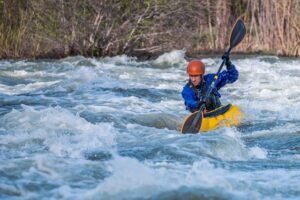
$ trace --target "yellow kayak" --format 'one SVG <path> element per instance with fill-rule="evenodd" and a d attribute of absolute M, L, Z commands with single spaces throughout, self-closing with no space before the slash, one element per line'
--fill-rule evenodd
<path fill-rule="evenodd" d="M 228 126 L 226 127 L 236 126 L 240 124 L 245 115 L 240 109 L 238 106 L 229 104 L 228 105 L 222 106 L 216 109 L 209 112 L 204 113 L 204 114 L 199 132 L 204 132 L 213 130 L 221 127 Z M 185 119 L 183 124 L 185 124 L 186 120 L 191 117 L 191 115 L 194 115 L 198 112 L 195 112 L 190 115 Z"/>

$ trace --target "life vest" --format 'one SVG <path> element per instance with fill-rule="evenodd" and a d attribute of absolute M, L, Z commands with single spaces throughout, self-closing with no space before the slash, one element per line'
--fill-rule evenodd
<path fill-rule="evenodd" d="M 218 92 L 216 88 L 214 88 L 206 101 L 205 106 L 206 111 L 209 111 L 207 112 L 214 110 L 222 105 L 219 98 L 220 98 L 220 94 Z M 199 102 L 203 101 L 207 92 L 209 88 L 206 84 L 205 81 L 206 80 L 202 80 L 200 84 L 198 86 L 194 86 L 190 80 L 189 80 L 188 84 L 187 82 L 188 87 L 194 91 L 196 95 L 197 99 Z"/>

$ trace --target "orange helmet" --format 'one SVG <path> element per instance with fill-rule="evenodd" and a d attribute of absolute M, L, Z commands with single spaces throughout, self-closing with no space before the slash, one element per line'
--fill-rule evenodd
<path fill-rule="evenodd" d="M 187 73 L 190 75 L 203 75 L 205 72 L 205 66 L 203 62 L 199 60 L 192 60 L 192 62 L 191 60 L 187 66 Z"/>

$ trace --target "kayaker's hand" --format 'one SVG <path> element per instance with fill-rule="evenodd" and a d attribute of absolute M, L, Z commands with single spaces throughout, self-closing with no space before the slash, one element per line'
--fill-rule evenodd
<path fill-rule="evenodd" d="M 225 52 L 222 57 L 223 61 L 224 60 L 227 70 L 230 70 L 232 65 L 229 55 L 227 52 Z"/>
<path fill-rule="evenodd" d="M 206 101 L 205 100 L 201 100 L 200 102 L 199 100 L 198 107 L 199 108 L 204 104 L 206 104 Z"/>

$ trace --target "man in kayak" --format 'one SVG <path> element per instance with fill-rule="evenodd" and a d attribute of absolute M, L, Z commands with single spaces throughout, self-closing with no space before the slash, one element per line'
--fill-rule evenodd
<path fill-rule="evenodd" d="M 224 54 L 221 59 L 225 59 L 225 63 L 227 70 L 222 71 L 219 76 L 215 84 L 216 87 L 214 88 L 209 96 L 205 102 L 204 98 L 208 89 L 210 85 L 214 79 L 215 74 L 208 74 L 204 75 L 205 73 L 205 66 L 203 62 L 199 60 L 193 60 L 188 63 L 187 68 L 187 74 L 189 75 L 189 79 L 188 83 L 184 87 L 182 93 L 182 97 L 184 98 L 186 109 L 190 111 L 190 112 L 194 112 L 198 110 L 203 103 L 205 103 L 205 111 L 211 111 L 221 106 L 220 98 L 221 96 L 218 90 L 220 89 L 228 83 L 234 83 L 238 78 L 239 74 L 235 66 L 232 64 L 228 55 Z"/>

